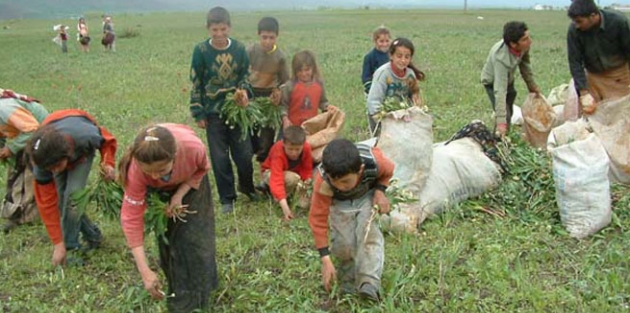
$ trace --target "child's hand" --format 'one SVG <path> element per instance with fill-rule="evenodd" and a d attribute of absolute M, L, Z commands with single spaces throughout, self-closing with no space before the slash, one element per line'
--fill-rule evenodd
<path fill-rule="evenodd" d="M 285 129 L 289 127 L 290 126 L 292 126 L 290 121 L 287 116 L 283 116 L 282 121 L 283 125 L 283 129 Z"/>
<path fill-rule="evenodd" d="M 8 147 L 5 146 L 0 149 L 0 159 L 6 159 L 12 156 L 12 154 Z"/>
<path fill-rule="evenodd" d="M 101 167 L 101 174 L 106 181 L 114 181 L 116 177 L 115 173 L 115 169 L 110 165 L 102 164 Z"/>
<path fill-rule="evenodd" d="M 332 284 L 336 279 L 336 271 L 334 266 L 331 260 L 329 255 L 328 255 L 321 258 L 322 262 L 322 267 L 321 271 L 322 275 L 322 282 L 324 287 L 327 292 L 330 292 L 332 288 L 331 289 Z"/>
<path fill-rule="evenodd" d="M 236 104 L 240 106 L 245 107 L 248 105 L 249 101 L 246 90 L 240 89 L 236 91 L 234 95 L 234 100 Z"/>
<path fill-rule="evenodd" d="M 327 108 L 327 112 L 331 112 L 329 113 L 333 114 L 339 111 L 339 110 L 336 106 L 332 105 L 328 105 Z"/>
<path fill-rule="evenodd" d="M 381 214 L 387 214 L 389 213 L 391 209 L 389 200 L 383 191 L 379 190 L 376 190 L 374 194 L 373 203 L 373 204 L 378 206 L 380 215 Z"/>
<path fill-rule="evenodd" d="M 201 121 L 197 121 L 196 124 L 199 128 L 205 129 L 207 125 L 206 120 L 199 120 Z"/>
<path fill-rule="evenodd" d="M 290 221 L 294 218 L 293 214 L 288 205 L 288 203 L 286 199 L 283 199 L 279 201 L 279 203 L 282 209 L 284 215 L 283 219 L 285 222 L 289 222 Z"/>
<path fill-rule="evenodd" d="M 269 99 L 270 97 L 271 102 L 276 106 L 280 104 L 282 94 L 280 89 L 276 88 L 274 88 L 271 93 Z"/>
<path fill-rule="evenodd" d="M 65 245 L 62 241 L 61 243 L 54 245 L 52 260 L 53 266 L 57 267 L 55 266 L 65 265 L 66 261 L 66 250 Z"/>

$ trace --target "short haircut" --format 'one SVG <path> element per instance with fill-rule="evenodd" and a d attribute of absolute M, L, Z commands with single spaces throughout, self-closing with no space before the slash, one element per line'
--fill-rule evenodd
<path fill-rule="evenodd" d="M 383 25 L 382 25 L 378 27 L 373 31 L 373 40 L 377 40 L 381 35 L 386 35 L 391 36 L 390 30 L 386 27 Z"/>
<path fill-rule="evenodd" d="M 276 18 L 272 17 L 264 17 L 259 21 L 258 26 L 258 34 L 259 34 L 263 31 L 274 32 L 277 36 L 279 33 L 279 24 Z"/>
<path fill-rule="evenodd" d="M 579 17 L 588 17 L 593 14 L 598 14 L 599 10 L 597 6 L 593 0 L 573 0 L 566 14 L 572 19 Z"/>
<path fill-rule="evenodd" d="M 305 131 L 301 127 L 293 125 L 292 125 L 283 130 L 283 141 L 286 143 L 296 145 L 303 145 L 306 139 L 306 135 Z"/>
<path fill-rule="evenodd" d="M 71 159 L 72 153 L 72 148 L 64 135 L 55 129 L 52 125 L 48 124 L 39 128 L 38 130 L 34 132 L 26 146 L 25 151 L 35 165 L 46 170 L 62 161 L 65 158 Z"/>
<path fill-rule="evenodd" d="M 225 8 L 219 6 L 211 8 L 207 14 L 207 25 L 208 27 L 212 25 L 213 24 L 225 23 L 226 25 L 231 26 L 230 14 L 229 13 Z"/>
<path fill-rule="evenodd" d="M 510 46 L 510 43 L 517 43 L 525 34 L 528 29 L 527 25 L 523 22 L 519 21 L 510 21 L 504 25 L 503 32 L 503 40 L 506 45 Z"/>
<path fill-rule="evenodd" d="M 363 164 L 358 148 L 350 141 L 346 139 L 337 139 L 330 142 L 325 148 L 322 155 L 322 165 L 323 169 L 328 176 L 333 179 L 340 178 L 348 174 L 359 173 L 361 169 L 361 165 Z"/>

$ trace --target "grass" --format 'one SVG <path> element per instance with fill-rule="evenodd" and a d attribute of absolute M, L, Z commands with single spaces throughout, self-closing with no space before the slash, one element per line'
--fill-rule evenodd
<path fill-rule="evenodd" d="M 387 235 L 382 304 L 368 304 L 353 296 L 327 295 L 321 287 L 319 258 L 313 247 L 306 211 L 296 211 L 296 219 L 289 224 L 281 223 L 281 210 L 270 202 L 252 204 L 240 198 L 234 216 L 217 214 L 217 239 L 220 286 L 211 299 L 216 312 L 626 312 L 630 304 L 629 221 L 627 187 L 613 186 L 614 209 L 613 223 L 598 234 L 579 242 L 568 237 L 560 224 L 553 188 L 541 183 L 531 189 L 509 178 L 497 191 L 452 207 L 422 224 L 419 235 Z M 281 22 L 279 45 L 289 56 L 303 48 L 315 51 L 331 103 L 350 113 L 343 134 L 354 141 L 368 136 L 360 74 L 362 56 L 371 48 L 370 31 L 383 23 L 392 29 L 394 36 L 408 36 L 416 46 L 415 63 L 428 74 L 422 88 L 434 118 L 434 141 L 444 140 L 472 119 L 479 118 L 491 123 L 489 104 L 478 78 L 489 48 L 500 38 L 502 26 L 508 20 L 524 20 L 529 24 L 533 38 L 532 61 L 537 81 L 543 91 L 570 80 L 564 44 L 568 22 L 564 12 L 502 11 L 471 11 L 466 16 L 459 11 L 357 11 L 234 13 L 232 36 L 249 44 L 256 41 L 256 23 L 263 16 L 274 14 Z M 75 23 L 69 20 L 30 20 L 0 21 L 11 24 L 11 28 L 0 32 L 0 85 L 39 98 L 51 110 L 76 107 L 89 111 L 119 139 L 121 152 L 145 123 L 166 121 L 193 125 L 188 109 L 188 73 L 192 47 L 206 36 L 204 12 L 190 13 L 163 13 L 116 16 L 116 30 L 141 30 L 141 36 L 117 39 L 117 53 L 106 53 L 98 43 L 99 15 L 85 16 L 93 31 L 92 52 L 83 55 L 71 41 L 69 54 L 63 55 L 51 41 L 53 23 Z M 103 248 L 92 254 L 83 268 L 52 269 L 50 262 L 52 248 L 42 225 L 25 226 L 0 239 L 0 310 L 11 312 L 165 312 L 165 303 L 152 301 L 144 290 L 118 222 L 107 219 L 93 211 L 89 214 L 100 224 L 106 239 Z M 152 266 L 158 268 L 155 240 L 147 237 L 146 244 Z M 504 210 L 505 218 L 483 213 L 478 207 Z M 518 102 L 524 101 L 524 83 L 517 81 Z M 532 157 L 537 165 L 544 166 L 546 160 Z M 518 175 L 537 175 L 534 170 Z"/>

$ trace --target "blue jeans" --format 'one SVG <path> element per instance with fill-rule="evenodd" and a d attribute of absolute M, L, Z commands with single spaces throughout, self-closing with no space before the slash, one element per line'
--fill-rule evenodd
<path fill-rule="evenodd" d="M 55 175 L 54 176 L 55 184 L 57 189 L 62 230 L 66 249 L 70 250 L 80 248 L 79 233 L 81 233 L 86 241 L 91 242 L 100 242 L 102 238 L 101 232 L 97 226 L 89 220 L 85 212 L 78 212 L 76 208 L 71 202 L 71 194 L 86 187 L 94 156 L 87 156 L 84 162 L 78 164 L 71 170 L 67 170 Z"/>
<path fill-rule="evenodd" d="M 236 165 L 240 192 L 247 194 L 255 193 L 253 178 L 252 149 L 250 135 L 248 134 L 244 140 L 241 140 L 241 129 L 237 126 L 230 128 L 218 114 L 211 114 L 207 119 L 206 132 L 211 161 L 212 169 L 215 179 L 220 199 L 221 204 L 226 204 L 233 203 L 237 197 L 234 186 L 234 175 L 230 159 L 230 155 Z"/>

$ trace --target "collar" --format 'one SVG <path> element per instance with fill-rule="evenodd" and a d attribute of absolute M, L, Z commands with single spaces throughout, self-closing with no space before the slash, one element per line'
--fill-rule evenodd
<path fill-rule="evenodd" d="M 600 21 L 599 28 L 603 30 L 605 29 L 605 22 L 604 15 L 602 10 L 598 10 L 598 13 L 600 17 Z"/>
<path fill-rule="evenodd" d="M 508 45 L 508 49 L 510 53 L 511 54 L 517 57 L 521 57 L 521 56 L 523 52 L 521 51 L 516 50 L 509 46 Z"/>
<path fill-rule="evenodd" d="M 226 40 L 228 41 L 226 47 L 220 49 L 213 46 L 212 45 L 212 39 L 211 37 L 208 41 L 209 45 L 213 48 L 217 50 L 227 50 L 231 45 L 231 39 L 229 38 Z"/>
<path fill-rule="evenodd" d="M 267 55 L 274 54 L 272 53 L 276 52 L 277 48 L 277 45 L 274 45 L 272 49 L 266 52 Z"/>
<path fill-rule="evenodd" d="M 398 77 L 401 78 L 405 76 L 406 70 L 400 70 L 393 64 L 392 63 L 391 69 L 393 74 Z"/>

